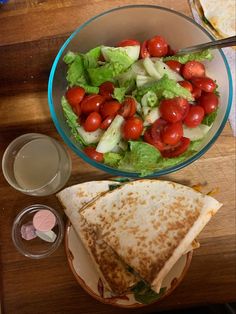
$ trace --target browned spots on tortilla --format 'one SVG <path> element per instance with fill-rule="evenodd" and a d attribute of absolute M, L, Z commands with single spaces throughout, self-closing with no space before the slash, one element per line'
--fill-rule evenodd
<path fill-rule="evenodd" d="M 80 198 L 85 197 L 87 196 L 87 192 L 83 190 L 81 190 L 77 192 L 76 195 L 77 196 Z"/>

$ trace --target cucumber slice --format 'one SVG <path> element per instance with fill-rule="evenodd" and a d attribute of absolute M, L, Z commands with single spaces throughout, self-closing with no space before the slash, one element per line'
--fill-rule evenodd
<path fill-rule="evenodd" d="M 138 45 L 136 46 L 130 46 L 124 47 L 120 47 L 118 48 L 123 48 L 124 50 L 133 61 L 134 61 L 138 60 L 140 52 L 140 46 Z"/>
<path fill-rule="evenodd" d="M 118 115 L 114 118 L 114 119 L 111 124 L 108 128 L 104 133 L 101 138 L 97 146 L 96 151 L 102 153 L 106 153 L 112 151 L 115 146 L 120 142 L 121 138 L 121 127 L 124 121 L 124 119 L 122 116 Z"/>
<path fill-rule="evenodd" d="M 141 75 L 137 75 L 136 79 L 136 83 L 137 87 L 140 87 L 144 85 L 152 82 L 156 80 L 155 78 L 149 76 Z"/>
<path fill-rule="evenodd" d="M 141 59 L 137 61 L 131 66 L 131 71 L 136 75 L 141 75 L 146 76 L 147 74 L 146 70 L 145 70 L 143 62 L 145 61 L 142 59 Z"/>
<path fill-rule="evenodd" d="M 83 127 L 79 126 L 77 129 L 77 130 L 79 134 L 82 138 L 86 144 L 94 144 L 98 143 L 104 132 L 103 130 L 99 129 L 93 132 L 86 132 Z"/>
<path fill-rule="evenodd" d="M 150 108 L 148 109 L 151 109 L 149 113 L 146 116 L 144 120 L 144 126 L 147 126 L 153 124 L 159 117 L 160 119 L 160 113 L 158 108 L 157 107 L 152 109 Z M 147 106 L 146 108 L 148 108 Z"/>
<path fill-rule="evenodd" d="M 149 91 L 142 97 L 141 101 L 142 107 L 153 107 L 157 106 L 158 99 L 156 95 L 153 91 Z"/>
<path fill-rule="evenodd" d="M 200 140 L 201 139 L 207 134 L 211 127 L 212 126 L 203 125 L 205 124 L 200 124 L 200 125 L 194 128 L 190 128 L 185 126 L 183 128 L 183 136 L 188 138 L 192 141 Z"/>
<path fill-rule="evenodd" d="M 149 75 L 157 80 L 159 80 L 162 76 L 156 69 L 154 65 L 154 64 L 150 58 L 145 58 L 143 62 L 144 67 Z"/>
<path fill-rule="evenodd" d="M 167 75 L 169 79 L 172 79 L 176 81 L 180 81 L 183 80 L 183 77 L 178 74 L 178 73 L 174 71 L 166 64 L 160 60 L 157 60 L 154 64 L 154 66 L 158 72 L 161 76 L 161 77 L 165 74 Z"/>

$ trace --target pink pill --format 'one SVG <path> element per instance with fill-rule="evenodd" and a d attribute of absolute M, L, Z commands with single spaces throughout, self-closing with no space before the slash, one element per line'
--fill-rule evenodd
<path fill-rule="evenodd" d="M 34 215 L 33 220 L 33 224 L 36 230 L 42 231 L 44 232 L 49 231 L 55 226 L 56 222 L 56 218 L 54 214 L 49 210 L 45 210 L 47 209 L 43 210 L 40 210 Z"/>
<path fill-rule="evenodd" d="M 35 229 L 32 223 L 26 223 L 28 224 L 23 224 L 21 227 L 21 235 L 23 239 L 27 240 L 31 240 L 35 238 L 37 236 L 35 232 Z"/>

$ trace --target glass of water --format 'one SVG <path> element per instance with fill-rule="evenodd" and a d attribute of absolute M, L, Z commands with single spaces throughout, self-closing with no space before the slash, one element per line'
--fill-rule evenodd
<path fill-rule="evenodd" d="M 71 173 L 71 160 L 69 155 L 65 148 L 60 143 L 48 136 L 42 134 L 32 133 L 28 133 L 17 138 L 11 142 L 4 153 L 2 161 L 2 169 L 5 177 L 9 184 L 17 190 L 29 195 L 42 196 L 53 194 L 59 190 L 65 185 L 69 178 Z"/>

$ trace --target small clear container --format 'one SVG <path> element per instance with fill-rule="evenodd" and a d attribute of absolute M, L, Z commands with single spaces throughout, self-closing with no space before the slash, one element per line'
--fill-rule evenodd
<path fill-rule="evenodd" d="M 39 259 L 47 257 L 53 253 L 57 249 L 61 243 L 64 235 L 64 224 L 62 218 L 56 210 L 52 208 L 42 204 L 36 204 L 27 207 L 22 210 L 16 217 L 13 224 L 12 231 L 12 239 L 15 246 L 20 253 L 27 257 L 34 259 Z M 34 215 L 40 210 L 45 210 L 45 209 L 51 211 L 55 215 L 56 219 L 56 223 L 52 230 L 56 234 L 56 238 L 54 242 L 48 242 L 43 240 L 39 237 L 35 237 L 34 239 L 29 240 L 25 240 L 22 236 L 21 231 L 22 225 L 28 224 L 32 223 Z"/>
<path fill-rule="evenodd" d="M 37 196 L 44 196 L 53 194 L 59 190 L 65 185 L 69 178 L 71 173 L 71 159 L 66 149 L 56 140 L 46 135 L 35 133 L 29 133 L 18 137 L 10 143 L 4 153 L 2 160 L 2 168 L 4 176 L 8 183 L 14 188 L 25 194 Z"/>

